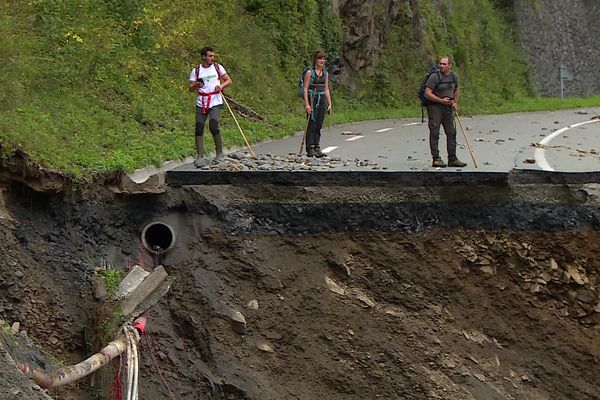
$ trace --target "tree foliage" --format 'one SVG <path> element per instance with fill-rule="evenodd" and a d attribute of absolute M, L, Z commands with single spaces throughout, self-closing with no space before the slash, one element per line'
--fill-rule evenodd
<path fill-rule="evenodd" d="M 329 53 L 338 53 L 340 48 L 342 36 L 341 22 L 338 16 L 333 13 L 329 1 L 303 0 L 246 0 L 244 8 L 247 13 L 255 17 L 260 27 L 269 38 L 275 43 L 280 57 L 279 66 L 285 70 L 297 67 L 298 63 L 310 57 L 306 57 L 316 50 L 321 49 Z"/>

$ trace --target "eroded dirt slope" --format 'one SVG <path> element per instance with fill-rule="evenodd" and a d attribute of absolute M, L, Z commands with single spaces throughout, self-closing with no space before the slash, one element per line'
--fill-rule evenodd
<path fill-rule="evenodd" d="M 148 334 L 143 340 L 141 394 L 142 399 L 493 399 L 599 399 L 600 391 L 596 383 L 600 365 L 600 349 L 598 277 L 600 270 L 600 233 L 588 227 L 550 231 L 454 227 L 465 211 L 455 214 L 451 228 L 430 217 L 419 229 L 396 230 L 366 229 L 321 229 L 313 234 L 310 224 L 331 227 L 327 215 L 298 204 L 298 221 L 306 221 L 306 229 L 264 226 L 257 209 L 239 206 L 249 200 L 234 190 L 223 190 L 212 195 L 167 194 L 168 199 L 38 195 L 12 186 L 6 189 L 0 228 L 4 258 L 0 271 L 1 317 L 9 323 L 19 321 L 33 343 L 52 358 L 66 363 L 77 362 L 96 350 L 84 339 L 96 305 L 89 284 L 89 275 L 100 258 L 123 267 L 141 261 L 148 270 L 155 261 L 163 261 L 174 280 L 169 296 L 151 310 Z M 175 253 L 163 260 L 153 260 L 139 250 L 139 227 L 156 216 L 168 214 L 172 210 L 186 217 L 186 224 L 175 224 L 182 239 Z M 48 391 L 56 399 L 105 398 L 113 377 L 106 371 L 78 385 Z M 245 315 L 246 327 L 232 323 L 231 316 L 236 311 Z M 282 207 L 269 204 L 269 218 L 276 221 Z M 350 218 L 358 219 L 355 195 Z M 335 220 L 339 218 L 345 202 L 341 198 Z M 309 201 L 315 190 L 303 191 Z M 4 363 L 3 372 L 15 367 Z M 408 207 L 418 211 L 418 203 Z"/>
<path fill-rule="evenodd" d="M 252 399 L 382 398 L 387 399 L 579 399 L 600 397 L 595 381 L 600 352 L 597 322 L 595 281 L 598 271 L 598 235 L 594 232 L 530 233 L 432 230 L 416 235 L 382 234 L 329 234 L 285 238 L 273 236 L 231 238 L 213 234 L 196 245 L 203 257 L 173 268 L 178 281 L 168 302 L 174 333 L 161 332 L 159 343 L 181 342 L 186 351 L 175 352 L 176 362 L 168 357 L 163 362 L 175 373 L 176 364 L 191 366 L 201 357 L 214 374 Z M 248 325 L 244 336 L 235 332 L 226 316 L 231 308 L 243 312 Z M 575 265 L 581 285 L 564 272 Z M 201 387 L 204 379 L 197 379 L 193 386 Z M 252 309 L 251 300 L 257 300 L 258 309 Z"/>

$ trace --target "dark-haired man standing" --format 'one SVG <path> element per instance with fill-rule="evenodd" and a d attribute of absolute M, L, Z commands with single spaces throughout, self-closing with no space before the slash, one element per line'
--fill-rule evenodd
<path fill-rule="evenodd" d="M 452 64 L 452 58 L 449 56 L 442 56 L 439 62 L 439 72 L 431 74 L 426 83 L 425 92 L 425 96 L 429 102 L 427 106 L 430 148 L 433 160 L 432 167 L 465 167 L 467 164 L 459 160 L 456 153 L 457 144 L 456 137 L 456 128 L 454 118 L 454 111 L 458 109 L 459 88 L 458 79 L 455 73 L 451 70 Z M 447 139 L 448 164 L 444 163 L 439 153 L 438 145 L 439 141 L 440 125 L 442 125 Z"/>
<path fill-rule="evenodd" d="M 200 51 L 202 62 L 198 65 L 190 72 L 189 81 L 189 92 L 197 92 L 195 126 L 195 141 L 198 157 L 193 164 L 199 168 L 209 163 L 204 157 L 204 141 L 203 136 L 206 119 L 209 119 L 209 128 L 212 134 L 215 143 L 216 159 L 220 159 L 223 155 L 222 138 L 219 129 L 220 114 L 223 102 L 222 94 L 222 90 L 233 83 L 223 66 L 215 63 L 215 54 L 214 47 L 202 47 Z"/>

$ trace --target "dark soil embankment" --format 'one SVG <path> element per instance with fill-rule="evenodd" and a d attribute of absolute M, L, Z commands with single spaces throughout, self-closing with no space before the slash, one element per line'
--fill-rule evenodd
<path fill-rule="evenodd" d="M 598 399 L 600 390 L 596 384 L 600 358 L 598 275 L 600 271 L 600 205 L 598 185 L 455 186 L 451 188 L 367 187 L 202 186 L 171 189 L 163 195 L 40 194 L 15 184 L 5 187 L 0 229 L 4 259 L 0 270 L 1 318 L 10 323 L 17 321 L 40 350 L 65 363 L 77 362 L 97 350 L 84 340 L 97 307 L 88 282 L 95 267 L 104 262 L 119 268 L 141 262 L 147 268 L 160 261 L 175 280 L 168 296 L 151 309 L 148 334 L 143 340 L 140 391 L 143 399 L 511 399 Z M 160 260 L 153 260 L 139 245 L 139 235 L 145 225 L 160 219 L 175 228 L 176 247 Z M 111 387 L 113 375 L 103 372 L 81 384 L 48 391 L 56 399 L 92 399 Z M 237 311 L 246 317 L 246 329 L 232 323 L 230 316 Z M 1 392 L 14 394 L 15 386 L 4 382 Z M 14 372 L 14 366 L 4 363 L 1 377 Z"/>

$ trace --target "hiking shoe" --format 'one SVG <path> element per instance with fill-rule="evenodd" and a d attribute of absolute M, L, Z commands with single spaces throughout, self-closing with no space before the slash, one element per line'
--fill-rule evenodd
<path fill-rule="evenodd" d="M 448 161 L 448 166 L 451 167 L 457 167 L 459 168 L 464 167 L 468 164 L 464 162 L 459 160 L 460 159 L 452 159 Z"/>
<path fill-rule="evenodd" d="M 446 168 L 446 164 L 440 159 L 434 159 L 432 163 L 432 167 Z"/>
<path fill-rule="evenodd" d="M 208 165 L 209 164 L 209 160 L 205 158 L 201 157 L 198 157 L 194 162 L 194 166 L 197 168 L 201 168 Z"/>
<path fill-rule="evenodd" d="M 316 151 L 314 147 L 309 147 L 311 148 L 307 149 L 307 157 L 318 157 Z"/>
<path fill-rule="evenodd" d="M 319 158 L 324 157 L 327 155 L 321 151 L 320 146 L 316 146 L 314 150 L 315 152 L 315 157 Z"/>

